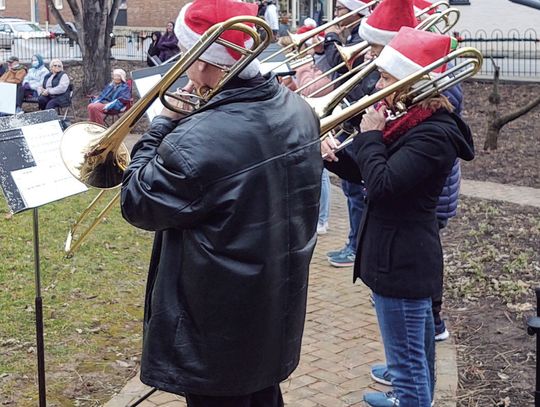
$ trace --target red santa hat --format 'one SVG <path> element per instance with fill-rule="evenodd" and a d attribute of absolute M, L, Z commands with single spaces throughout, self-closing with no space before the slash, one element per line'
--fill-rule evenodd
<path fill-rule="evenodd" d="M 351 11 L 352 11 L 361 7 L 368 3 L 372 0 L 337 0 L 337 4 L 338 3 L 342 5 Z M 366 16 L 370 14 L 370 12 L 369 7 L 366 7 L 359 12 L 360 15 Z"/>
<path fill-rule="evenodd" d="M 175 33 L 181 45 L 187 49 L 191 48 L 209 28 L 215 24 L 223 22 L 233 17 L 246 15 L 251 16 L 257 16 L 257 4 L 230 0 L 196 0 L 191 3 L 186 4 L 181 10 L 175 24 Z M 220 44 L 214 43 L 203 53 L 200 59 L 207 62 L 227 66 L 231 66 L 241 58 L 241 54 Z M 222 34 L 221 38 L 237 45 L 250 48 L 253 43 L 252 38 L 246 34 L 237 30 L 229 30 Z M 259 60 L 254 60 L 238 76 L 247 79 L 256 76 L 260 70 Z"/>
<path fill-rule="evenodd" d="M 359 35 L 370 44 L 386 45 L 394 38 L 401 27 L 415 27 L 417 23 L 413 7 L 413 0 L 383 0 L 367 19 L 363 19 L 360 26 Z"/>
<path fill-rule="evenodd" d="M 317 25 L 313 26 L 303 25 L 297 29 L 296 34 L 303 34 L 312 30 L 317 27 L 315 26 Z M 324 41 L 325 34 L 324 30 L 316 35 L 319 41 Z M 306 42 L 307 45 L 311 45 L 313 42 L 313 38 L 309 38 Z"/>
<path fill-rule="evenodd" d="M 433 3 L 427 0 L 413 0 L 415 14 L 430 7 L 434 4 Z M 436 12 L 436 9 L 431 9 L 428 13 L 428 14 L 432 14 Z"/>
<path fill-rule="evenodd" d="M 399 80 L 405 78 L 441 58 L 447 55 L 457 47 L 457 41 L 453 38 L 449 36 L 418 30 L 408 27 L 403 27 L 399 31 L 395 38 L 385 47 L 379 56 L 375 61 L 377 66 Z M 442 73 L 446 68 L 445 64 L 432 72 L 437 73 Z"/>

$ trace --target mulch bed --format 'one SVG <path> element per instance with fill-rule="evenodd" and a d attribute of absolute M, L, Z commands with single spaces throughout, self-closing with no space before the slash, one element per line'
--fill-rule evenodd
<path fill-rule="evenodd" d="M 457 345 L 459 378 L 458 407 L 487 406 L 532 406 L 535 381 L 535 338 L 528 335 L 526 329 L 526 317 L 534 314 L 536 307 L 534 288 L 540 285 L 538 274 L 540 270 L 540 209 L 499 202 L 465 198 L 461 198 L 459 214 L 441 234 L 445 251 L 445 299 L 444 312 Z M 463 178 L 540 188 L 540 106 L 528 114 L 508 124 L 501 132 L 498 150 L 489 152 L 483 150 L 486 125 L 487 99 L 492 87 L 489 83 L 469 82 L 464 84 L 465 104 L 464 116 L 473 131 L 476 147 L 476 158 L 471 162 L 462 162 Z M 503 114 L 523 104 L 540 91 L 540 84 L 501 84 Z"/>

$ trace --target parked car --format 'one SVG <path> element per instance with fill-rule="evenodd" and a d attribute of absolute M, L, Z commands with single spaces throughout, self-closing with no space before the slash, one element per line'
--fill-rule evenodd
<path fill-rule="evenodd" d="M 8 37 L 12 39 L 19 38 L 23 39 L 44 38 L 51 38 L 50 32 L 44 30 L 35 23 L 26 20 L 11 18 L 0 19 L 0 37 Z M 5 41 L 0 40 L 0 43 L 5 43 Z"/>

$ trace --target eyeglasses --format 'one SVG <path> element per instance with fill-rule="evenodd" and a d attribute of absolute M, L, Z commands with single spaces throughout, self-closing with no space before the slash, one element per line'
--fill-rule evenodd
<path fill-rule="evenodd" d="M 337 4 L 334 8 L 334 12 L 335 10 L 336 12 L 342 10 L 348 10 L 348 8 L 343 6 L 338 6 Z"/>

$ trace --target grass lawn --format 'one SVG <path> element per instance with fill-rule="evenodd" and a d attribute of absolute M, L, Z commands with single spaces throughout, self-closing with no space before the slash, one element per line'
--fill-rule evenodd
<path fill-rule="evenodd" d="M 45 206 L 39 210 L 42 283 L 42 295 L 44 307 L 45 341 L 48 399 L 49 406 L 99 406 L 136 371 L 140 352 L 146 273 L 153 234 L 136 229 L 124 221 L 117 205 L 109 214 L 108 218 L 97 227 L 73 258 L 65 260 L 63 251 L 64 243 L 69 226 L 95 195 L 95 190 Z M 0 349 L 0 405 L 15 406 L 35 406 L 37 399 L 34 299 L 35 295 L 32 223 L 32 210 L 7 218 L 8 210 L 4 200 L 0 200 Z M 107 195 L 109 200 L 115 192 L 111 191 Z"/>

